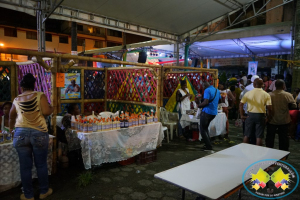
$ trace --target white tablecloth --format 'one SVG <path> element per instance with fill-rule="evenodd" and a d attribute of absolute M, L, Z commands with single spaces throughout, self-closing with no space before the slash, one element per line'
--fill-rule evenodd
<path fill-rule="evenodd" d="M 5 186 L 7 186 L 8 185 L 16 185 L 14 184 L 21 181 L 19 160 L 17 152 L 13 146 L 12 142 L 8 143 L 2 144 L 0 146 L 0 192 L 11 188 Z M 53 139 L 54 137 L 50 135 L 49 138 L 48 156 L 47 160 L 48 166 L 48 172 L 49 176 L 51 174 L 52 166 L 52 151 Z M 34 164 L 33 165 L 32 174 L 33 178 L 37 178 L 37 175 L 36 170 Z"/>
<path fill-rule="evenodd" d="M 125 160 L 135 156 L 142 152 L 153 150 L 159 145 L 160 145 L 164 137 L 161 122 L 157 123 L 140 126 L 123 129 L 90 133 L 86 133 L 78 132 L 78 138 L 81 140 L 82 154 L 83 161 L 86 169 L 90 169 L 92 165 L 100 165 L 103 163 L 115 162 Z"/>
<path fill-rule="evenodd" d="M 218 113 L 218 114 L 211 122 L 208 129 L 210 137 L 218 136 L 219 135 L 226 134 L 226 124 L 227 118 L 225 114 L 225 113 L 221 112 L 223 113 Z M 193 123 L 198 123 L 200 126 L 200 119 L 198 119 L 192 115 L 187 115 L 185 114 L 181 116 L 180 123 L 183 128 L 190 125 L 193 121 Z M 199 140 L 203 139 L 202 138 L 200 132 L 199 133 Z M 199 129 L 200 131 L 200 128 Z"/>

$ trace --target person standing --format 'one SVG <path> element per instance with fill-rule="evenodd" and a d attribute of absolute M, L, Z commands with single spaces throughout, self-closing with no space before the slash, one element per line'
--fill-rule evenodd
<path fill-rule="evenodd" d="M 222 96 L 225 101 L 225 102 L 220 104 L 222 107 L 223 112 L 225 113 L 227 118 L 226 125 L 226 133 L 224 137 L 227 138 L 228 138 L 229 128 L 228 114 L 229 112 L 228 108 L 229 106 L 229 99 L 235 100 L 235 98 L 232 93 L 230 89 L 226 89 L 225 90 L 224 85 L 221 84 L 220 83 L 218 88 L 220 92 L 221 98 Z"/>
<path fill-rule="evenodd" d="M 272 82 L 273 81 L 271 81 L 269 76 L 264 76 L 263 80 L 264 82 L 264 91 L 266 91 L 267 92 L 269 87 L 271 86 Z"/>
<path fill-rule="evenodd" d="M 280 79 L 277 79 L 275 84 L 276 90 L 272 92 L 269 93 L 271 97 L 272 103 L 272 116 L 270 120 L 267 125 L 266 146 L 270 148 L 274 148 L 274 142 L 276 130 L 278 130 L 279 142 L 279 149 L 281 150 L 288 151 L 289 149 L 289 141 L 288 132 L 289 124 L 291 120 L 289 112 L 290 109 L 296 109 L 297 107 L 296 103 L 293 97 L 290 93 L 284 91 L 285 89 L 285 84 L 284 80 Z"/>
<path fill-rule="evenodd" d="M 205 146 L 201 149 L 204 151 L 212 151 L 212 146 L 210 138 L 208 131 L 208 128 L 210 123 L 215 117 L 218 113 L 218 103 L 220 102 L 221 98 L 220 91 L 209 84 L 206 80 L 203 84 L 204 89 L 204 99 L 203 103 L 197 102 L 199 108 L 203 108 L 201 113 L 200 116 L 200 130 L 202 138 L 205 144 Z"/>
<path fill-rule="evenodd" d="M 182 115 L 185 114 L 187 110 L 190 110 L 191 104 L 190 99 L 192 99 L 193 95 L 189 93 L 189 91 L 187 87 L 187 83 L 186 80 L 181 80 L 180 83 L 181 87 L 176 93 L 176 100 L 178 104 L 177 105 L 177 110 L 179 114 L 179 121 L 180 121 Z M 183 129 L 180 123 L 178 122 L 178 130 L 179 136 L 183 137 Z"/>
<path fill-rule="evenodd" d="M 256 79 L 260 77 L 257 75 L 248 75 L 251 76 L 251 84 L 250 84 L 247 86 L 246 87 L 240 95 L 240 99 L 239 97 L 240 101 L 246 93 L 253 90 L 254 88 L 253 83 L 255 80 Z M 251 138 L 250 139 L 250 144 L 256 144 L 256 138 L 254 133 L 253 133 Z M 244 116 L 248 116 L 247 108 L 247 104 L 246 102 L 243 106 L 244 114 Z M 243 135 L 245 135 L 245 121 L 243 118 Z M 241 110 L 240 111 L 241 113 Z"/>
<path fill-rule="evenodd" d="M 272 107 L 271 96 L 262 89 L 263 84 L 263 80 L 259 78 L 256 78 L 253 83 L 254 89 L 246 93 L 241 100 L 240 105 L 240 114 L 242 119 L 245 119 L 245 130 L 244 143 L 249 143 L 249 139 L 255 132 L 256 140 L 256 145 L 262 146 L 262 140 L 264 137 L 264 132 L 266 120 L 265 115 L 266 117 L 266 113 L 268 118 L 269 120 L 271 116 Z M 245 103 L 249 104 L 247 105 L 248 117 L 247 116 L 246 117 L 244 112 L 243 107 Z M 268 113 L 266 111 L 266 106 L 267 108 Z"/>
<path fill-rule="evenodd" d="M 9 131 L 9 116 L 10 110 L 12 106 L 12 103 L 10 102 L 5 102 L 2 106 L 3 116 L 0 117 L 1 119 L 1 131 Z"/>
<path fill-rule="evenodd" d="M 48 177 L 47 161 L 49 138 L 47 125 L 44 117 L 51 115 L 54 109 L 48 102 L 47 97 L 41 92 L 34 91 L 34 88 L 36 80 L 32 74 L 28 72 L 22 79 L 20 84 L 22 93 L 15 98 L 10 112 L 9 125 L 10 133 L 16 126 L 13 142 L 13 146 L 17 151 L 19 158 L 21 179 L 24 193 L 20 197 L 21 200 L 34 200 L 34 193 L 32 185 L 32 171 L 33 159 L 37 172 L 40 189 L 40 199 L 43 199 L 52 194 L 52 189 L 49 188 Z"/>

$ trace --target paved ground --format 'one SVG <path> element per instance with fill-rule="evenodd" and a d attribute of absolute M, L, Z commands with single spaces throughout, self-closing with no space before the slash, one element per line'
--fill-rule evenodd
<path fill-rule="evenodd" d="M 154 174 L 202 157 L 208 154 L 199 150 L 202 145 L 198 142 L 188 142 L 176 138 L 168 144 L 164 142 L 162 147 L 158 149 L 158 157 L 157 161 L 146 165 L 138 165 L 134 164 L 126 166 L 121 166 L 117 164 L 107 164 L 101 167 L 92 170 L 93 180 L 91 184 L 83 188 L 78 188 L 78 175 L 86 171 L 77 167 L 73 167 L 68 169 L 59 169 L 58 173 L 50 177 L 50 184 L 54 191 L 53 195 L 48 198 L 50 200 L 85 200 L 92 199 L 115 200 L 150 200 L 154 199 L 165 200 L 173 200 L 180 199 L 181 195 L 181 190 L 177 187 L 154 178 Z M 232 143 L 216 140 L 217 144 L 214 145 L 214 149 L 217 151 L 224 149 L 242 142 L 242 129 L 230 125 L 230 135 Z M 288 160 L 300 173 L 300 151 L 299 144 L 291 140 L 290 150 L 291 154 Z M 21 191 L 19 187 L 0 194 L 0 200 L 18 200 Z M 300 189 L 298 187 L 293 194 L 283 199 L 286 200 L 300 200 Z M 259 199 L 252 196 L 244 189 L 242 192 L 242 199 L 246 200 Z M 188 192 L 185 199 L 194 200 L 197 196 Z M 36 188 L 36 199 L 38 199 L 38 190 L 37 181 L 35 180 L 34 184 Z M 228 198 L 230 200 L 237 199 L 237 193 Z M 278 146 L 276 140 L 276 148 Z M 213 177 L 216 179 L 219 177 Z"/>

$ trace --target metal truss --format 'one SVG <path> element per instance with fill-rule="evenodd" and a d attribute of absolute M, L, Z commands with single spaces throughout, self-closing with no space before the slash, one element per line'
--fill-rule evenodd
<path fill-rule="evenodd" d="M 106 28 L 117 30 L 124 32 L 136 34 L 154 38 L 167 39 L 167 40 L 176 41 L 178 40 L 178 36 L 174 34 L 162 31 L 157 30 L 149 27 L 138 25 L 127 22 L 104 16 L 93 13 L 88 12 L 81 10 L 59 5 L 58 7 L 54 9 L 51 13 L 51 9 L 48 9 L 48 14 L 55 15 L 51 17 L 56 19 L 56 16 L 62 19 L 75 21 L 96 26 L 100 26 Z M 18 9 L 18 11 L 23 11 L 28 8 L 27 13 L 32 14 L 37 8 L 37 4 L 38 0 L 0 0 L 0 5 L 8 5 L 4 7 L 14 9 L 17 7 L 23 9 Z M 41 0 L 47 2 L 47 6 L 49 4 L 52 9 L 57 0 Z M 50 17 L 46 15 L 43 19 L 43 21 Z"/>
<path fill-rule="evenodd" d="M 200 41 L 214 34 L 232 27 L 244 22 L 248 20 L 250 20 L 268 12 L 274 9 L 282 6 L 293 1 L 294 0 L 283 0 L 281 4 L 279 5 L 274 6 L 268 9 L 266 9 L 266 5 L 270 4 L 271 0 L 264 0 L 264 3 L 262 7 L 257 10 L 256 11 L 254 3 L 258 1 L 259 0 L 254 0 L 248 4 L 242 5 L 236 0 L 228 0 L 228 2 L 232 3 L 236 2 L 235 6 L 241 6 L 237 9 L 218 18 L 206 23 L 199 26 L 185 33 L 180 36 L 182 42 L 186 41 L 188 37 L 189 39 L 189 44 L 191 44 L 196 41 Z M 253 15 L 241 20 L 240 19 L 242 16 L 246 16 L 247 12 L 250 9 L 254 10 L 253 11 Z M 228 25 L 224 28 L 220 30 L 216 30 L 222 22 L 228 22 Z M 210 29 L 211 25 L 216 23 L 216 26 L 212 29 Z M 205 29 L 207 29 L 207 32 L 201 34 L 201 31 Z M 227 1 L 222 3 L 227 5 Z M 235 17 L 236 13 L 238 13 L 237 17 Z M 215 0 L 220 2 L 222 0 Z M 234 20 L 230 20 L 233 19 L 234 17 Z"/>
<path fill-rule="evenodd" d="M 255 55 L 255 53 L 250 50 L 247 45 L 238 38 L 239 39 L 232 39 L 245 53 L 252 57 L 256 56 Z"/>

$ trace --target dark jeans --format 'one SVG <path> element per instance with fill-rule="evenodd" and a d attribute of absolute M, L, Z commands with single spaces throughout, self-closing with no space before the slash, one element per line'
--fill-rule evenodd
<path fill-rule="evenodd" d="M 267 127 L 266 144 L 266 146 L 270 148 L 274 148 L 274 142 L 276 131 L 276 129 L 279 137 L 279 150 L 289 151 L 289 145 L 288 128 L 289 124 L 279 125 L 269 124 L 268 122 Z"/>
<path fill-rule="evenodd" d="M 13 141 L 13 145 L 17 151 L 19 157 L 20 167 L 20 171 L 22 184 L 25 197 L 30 199 L 34 197 L 34 194 L 32 184 L 32 174 L 33 156 L 34 158 L 34 162 L 37 172 L 39 182 L 40 194 L 44 194 L 48 192 L 48 186 L 49 188 L 48 179 L 47 159 L 48 151 L 49 137 L 48 133 L 43 132 L 30 128 L 16 128 L 14 137 Z"/>
<path fill-rule="evenodd" d="M 256 140 L 255 131 L 253 131 L 252 135 L 249 139 L 249 143 L 255 145 L 256 145 Z M 243 134 L 245 137 L 245 121 L 243 121 Z M 246 113 L 245 116 L 248 116 Z"/>
<path fill-rule="evenodd" d="M 210 137 L 208 132 L 208 128 L 210 123 L 215 117 L 215 115 L 211 115 L 204 112 L 201 112 L 200 117 L 200 132 L 203 140 L 205 144 L 206 148 L 211 149 L 212 147 Z"/>

